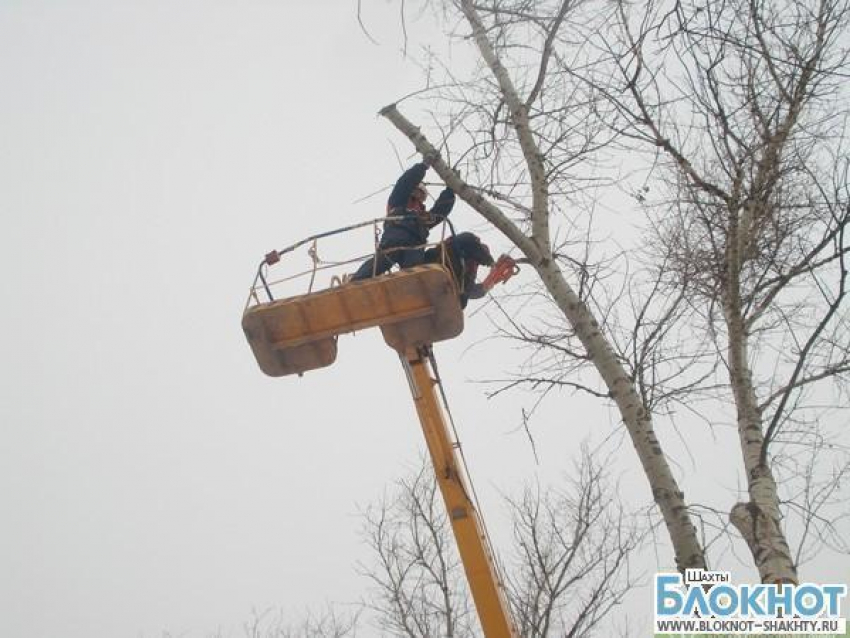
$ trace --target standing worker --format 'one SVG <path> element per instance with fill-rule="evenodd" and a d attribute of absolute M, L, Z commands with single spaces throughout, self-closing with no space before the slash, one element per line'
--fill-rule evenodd
<path fill-rule="evenodd" d="M 445 220 L 453 208 L 455 200 L 454 192 L 449 188 L 444 189 L 430 211 L 426 211 L 425 205 L 427 190 L 422 182 L 429 165 L 427 160 L 413 166 L 401 175 L 390 194 L 387 205 L 387 216 L 376 256 L 370 258 L 362 264 L 352 277 L 352 281 L 365 279 L 385 273 L 396 263 L 403 269 L 422 264 L 424 260 L 424 249 L 430 229 Z"/>

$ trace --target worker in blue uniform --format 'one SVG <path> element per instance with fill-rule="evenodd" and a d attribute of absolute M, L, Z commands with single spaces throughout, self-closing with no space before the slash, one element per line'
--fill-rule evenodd
<path fill-rule="evenodd" d="M 476 299 L 481 298 L 489 291 L 493 284 L 488 278 L 480 283 L 476 282 L 478 267 L 482 266 L 493 267 L 495 263 L 488 246 L 482 242 L 478 236 L 470 232 L 463 232 L 449 238 L 425 252 L 425 263 L 441 263 L 448 268 L 454 278 L 459 291 L 461 307 L 465 308 L 469 299 Z"/>
<path fill-rule="evenodd" d="M 397 181 L 389 196 L 387 206 L 387 215 L 377 254 L 363 263 L 350 279 L 353 281 L 365 279 L 387 272 L 395 263 L 404 269 L 424 263 L 424 246 L 427 242 L 430 229 L 445 220 L 453 208 L 455 201 L 455 193 L 449 188 L 444 189 L 431 209 L 427 212 L 425 205 L 427 190 L 422 182 L 429 167 L 429 163 L 421 162 L 406 170 Z"/>

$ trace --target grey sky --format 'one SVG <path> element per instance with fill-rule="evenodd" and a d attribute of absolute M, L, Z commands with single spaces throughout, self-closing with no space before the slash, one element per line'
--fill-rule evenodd
<path fill-rule="evenodd" d="M 387 484 L 416 462 L 423 442 L 397 358 L 375 331 L 342 340 L 336 366 L 296 379 L 266 379 L 256 366 L 240 329 L 241 312 L 254 269 L 264 253 L 316 232 L 382 215 L 385 195 L 353 202 L 390 184 L 400 172 L 393 145 L 407 164 L 415 161 L 406 143 L 376 113 L 381 106 L 421 87 L 419 71 L 399 54 L 396 9 L 374 2 L 366 17 L 382 47 L 371 44 L 358 29 L 354 2 L 107 2 L 0 2 L 0 255 L 4 299 L 0 340 L 0 636 L 12 638 L 158 636 L 163 629 L 196 637 L 215 627 L 237 628 L 253 608 L 283 607 L 297 615 L 308 605 L 357 599 L 362 584 L 352 566 L 365 555 L 358 537 L 357 507 L 377 498 Z M 437 350 L 484 505 L 498 523 L 498 494 L 526 478 L 559 476 L 589 426 L 610 433 L 617 420 L 579 397 L 544 410 L 536 435 L 542 462 L 537 467 L 518 425 L 519 408 L 509 398 L 488 402 L 471 379 L 485 377 L 519 354 L 482 341 L 489 328 L 485 313 L 478 313 L 461 338 Z M 482 224 L 460 205 L 454 219 L 460 227 Z M 640 476 L 623 489 L 646 498 Z M 368 250 L 368 234 L 350 244 L 354 253 Z M 496 253 L 507 246 L 491 234 Z M 819 572 L 836 579 L 846 570 Z M 567 408 L 575 424 L 562 424 Z"/>
<path fill-rule="evenodd" d="M 238 626 L 253 607 L 282 606 L 299 612 L 308 604 L 357 598 L 360 588 L 352 566 L 361 555 L 355 512 L 417 458 L 421 438 L 395 356 L 374 333 L 342 343 L 338 367 L 300 380 L 267 380 L 256 367 L 238 324 L 249 283 L 261 255 L 309 234 L 382 214 L 384 196 L 354 206 L 353 201 L 391 183 L 399 173 L 389 130 L 375 115 L 383 104 L 418 87 L 419 77 L 392 46 L 374 47 L 359 32 L 352 3 L 108 2 L 0 2 L 0 203 L 5 303 L 2 324 L 2 400 L 0 404 L 0 635 L 13 637 L 132 636 Z"/>

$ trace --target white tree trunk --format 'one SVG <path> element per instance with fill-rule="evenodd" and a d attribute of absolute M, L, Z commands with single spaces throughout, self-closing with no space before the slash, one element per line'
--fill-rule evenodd
<path fill-rule="evenodd" d="M 761 415 L 752 381 L 752 373 L 748 359 L 748 339 L 741 303 L 742 295 L 740 277 L 743 250 L 747 233 L 739 225 L 738 211 L 731 210 L 725 261 L 727 274 L 722 293 L 722 303 L 728 334 L 728 362 L 730 381 L 737 411 L 737 422 L 750 502 L 736 504 L 730 513 L 730 519 L 748 544 L 762 581 L 766 583 L 797 583 L 797 572 L 782 528 L 777 486 L 767 461 L 762 459 L 764 440 Z"/>
<path fill-rule="evenodd" d="M 531 235 L 527 236 L 495 206 L 486 200 L 460 179 L 456 172 L 439 159 L 434 162 L 434 167 L 448 186 L 484 217 L 498 228 L 521 250 L 534 266 L 554 301 L 572 326 L 604 381 L 621 414 L 651 487 L 654 499 L 660 508 L 674 548 L 677 567 L 681 570 L 705 567 L 705 557 L 684 500 L 654 431 L 650 414 L 640 400 L 633 383 L 622 366 L 589 309 L 569 285 L 552 257 L 549 225 L 550 217 L 548 182 L 544 158 L 533 132 L 526 103 L 522 99 L 507 70 L 503 65 L 473 2 L 469 0 L 461 0 L 460 7 L 472 30 L 473 39 L 482 59 L 490 70 L 510 111 L 511 123 L 518 139 L 528 171 L 532 195 L 532 204 L 530 213 Z M 408 137 L 422 155 L 438 157 L 437 152 L 420 131 L 401 115 L 393 105 L 380 112 Z"/>
<path fill-rule="evenodd" d="M 572 326 L 607 387 L 621 414 L 650 485 L 654 499 L 660 509 L 674 549 L 676 565 L 679 570 L 690 568 L 706 568 L 704 553 L 683 497 L 654 431 L 651 415 L 641 401 L 632 381 L 621 364 L 589 309 L 567 282 L 557 265 L 550 257 L 549 247 L 528 237 L 495 206 L 462 180 L 458 174 L 440 159 L 435 159 L 433 166 L 448 187 L 452 188 L 463 200 L 499 229 L 532 263 L 552 298 Z M 397 110 L 393 104 L 381 110 L 381 114 L 392 122 L 414 145 L 423 156 L 438 157 L 437 151 L 419 130 Z"/>
<path fill-rule="evenodd" d="M 748 544 L 762 581 L 766 583 L 797 583 L 797 573 L 789 547 L 782 528 L 777 487 L 769 465 L 762 462 L 762 449 L 764 442 L 761 417 L 747 358 L 747 340 L 743 322 L 734 299 L 727 298 L 724 307 L 729 334 L 728 354 L 730 379 L 737 410 L 737 424 L 748 485 L 749 502 L 736 504 L 730 514 L 730 519 Z"/>
<path fill-rule="evenodd" d="M 642 403 L 631 379 L 618 359 L 588 307 L 571 288 L 554 261 L 534 265 L 546 288 L 573 328 L 603 380 L 618 408 L 649 483 L 656 503 L 660 509 L 674 548 L 677 569 L 682 570 L 689 568 L 706 568 L 704 552 L 689 514 L 685 500 L 655 433 L 651 415 Z"/>

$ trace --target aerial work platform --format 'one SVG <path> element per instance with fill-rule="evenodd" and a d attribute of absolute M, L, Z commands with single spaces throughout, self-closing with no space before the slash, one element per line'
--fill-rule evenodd
<path fill-rule="evenodd" d="M 379 326 L 388 345 L 402 354 L 407 350 L 455 337 L 463 331 L 463 315 L 455 283 L 446 268 L 438 264 L 428 264 L 315 292 L 259 304 L 248 308 L 243 315 L 242 327 L 262 372 L 274 377 L 300 373 L 330 365 L 337 359 L 337 336 L 372 327 Z"/>
<path fill-rule="evenodd" d="M 377 255 L 377 224 L 386 221 L 381 219 L 308 237 L 283 250 L 268 252 L 258 269 L 242 319 L 242 327 L 261 370 L 272 377 L 297 374 L 331 365 L 336 360 L 338 335 L 380 326 L 385 342 L 399 353 L 444 501 L 483 632 L 487 638 L 520 638 L 511 618 L 505 590 L 456 434 L 451 435 L 438 399 L 437 388 L 448 411 L 431 344 L 458 336 L 464 328 L 458 277 L 453 276 L 445 248 L 439 252 L 442 262 L 422 265 L 343 284 L 335 275 L 326 289 L 313 290 L 317 272 L 326 268 L 345 266 L 361 259 L 338 262 L 322 262 L 315 241 L 369 224 L 374 225 Z M 308 254 L 314 265 L 308 270 L 270 283 L 265 276 L 267 267 L 279 262 L 281 256 L 312 241 Z M 276 300 L 270 287 L 308 276 L 306 294 L 297 289 Z M 500 279 L 516 268 L 515 262 L 505 263 Z M 261 303 L 258 296 L 264 290 L 269 300 Z"/>

